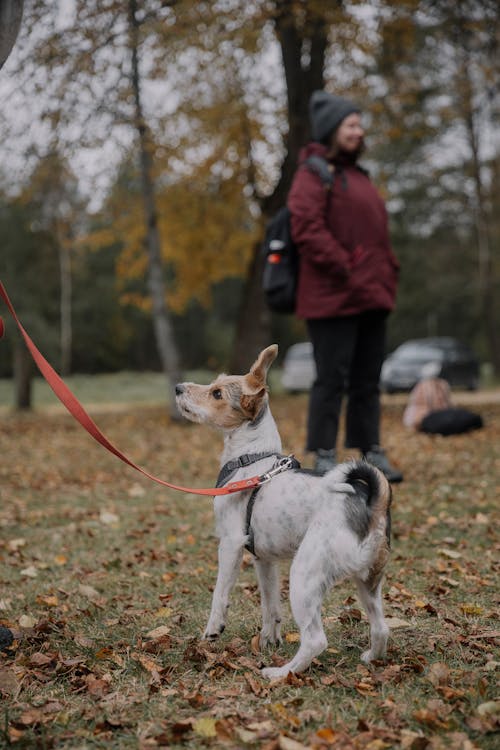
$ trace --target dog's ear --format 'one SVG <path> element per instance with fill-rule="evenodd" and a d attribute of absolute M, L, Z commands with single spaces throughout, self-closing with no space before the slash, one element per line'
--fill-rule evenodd
<path fill-rule="evenodd" d="M 265 384 L 266 382 L 268 370 L 278 354 L 278 344 L 273 344 L 262 351 L 250 369 L 249 376 L 261 384 Z"/>
<path fill-rule="evenodd" d="M 256 418 L 262 406 L 267 394 L 267 387 L 262 387 L 258 392 L 250 394 L 246 393 L 241 394 L 240 403 L 241 407 L 246 417 L 252 421 Z"/>

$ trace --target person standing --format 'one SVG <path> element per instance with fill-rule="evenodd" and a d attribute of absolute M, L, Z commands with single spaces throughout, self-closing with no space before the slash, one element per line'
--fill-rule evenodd
<path fill-rule="evenodd" d="M 395 303 L 399 266 L 390 244 L 385 204 L 358 160 L 364 149 L 364 135 L 359 108 L 350 100 L 322 91 L 314 91 L 309 104 L 312 141 L 300 151 L 299 164 L 288 198 L 293 239 L 298 248 L 300 258 L 296 314 L 306 322 L 312 344 L 317 373 L 310 395 L 306 449 L 315 453 L 315 470 L 325 472 L 336 464 L 336 445 L 343 396 L 347 395 L 346 426 L 346 447 L 359 449 L 366 459 L 381 470 L 391 482 L 402 482 L 402 473 L 391 465 L 380 443 L 380 373 L 384 357 L 387 318 Z M 318 174 L 308 167 L 306 160 L 313 156 L 325 159 L 334 178 L 332 186 L 326 189 Z"/>

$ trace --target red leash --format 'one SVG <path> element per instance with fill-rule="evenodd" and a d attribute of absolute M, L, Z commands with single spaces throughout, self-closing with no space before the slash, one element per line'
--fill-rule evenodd
<path fill-rule="evenodd" d="M 152 475 L 133 462 L 107 439 L 68 387 L 40 352 L 20 322 L 3 284 L 0 280 L 0 295 L 3 299 L 13 319 L 21 332 L 29 351 L 41 373 L 57 397 L 71 414 L 90 435 L 101 445 L 121 460 L 151 480 L 169 488 L 193 494 L 213 496 L 230 494 L 259 486 L 267 480 L 267 475 L 255 476 L 241 481 L 229 483 L 223 487 L 195 489 L 175 485 Z M 0 339 L 3 335 L 4 331 L 3 322 L 0 316 Z"/>

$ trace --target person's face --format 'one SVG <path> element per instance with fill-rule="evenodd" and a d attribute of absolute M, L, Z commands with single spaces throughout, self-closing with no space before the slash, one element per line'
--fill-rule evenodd
<path fill-rule="evenodd" d="M 361 124 L 361 119 L 359 113 L 352 113 L 343 120 L 337 130 L 334 137 L 334 147 L 338 150 L 350 153 L 358 152 L 362 149 L 363 143 L 364 131 Z"/>

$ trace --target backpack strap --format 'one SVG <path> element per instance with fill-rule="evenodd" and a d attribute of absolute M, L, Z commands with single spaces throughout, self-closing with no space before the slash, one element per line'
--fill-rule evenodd
<path fill-rule="evenodd" d="M 347 187 L 347 180 L 344 171 L 342 167 L 337 167 L 332 170 L 329 162 L 321 156 L 315 155 L 311 155 L 304 163 L 308 168 L 319 176 L 325 186 L 328 190 L 332 190 L 337 175 L 340 175 L 342 179 L 342 187 L 345 191 Z M 369 171 L 360 165 L 355 163 L 355 167 L 358 171 L 369 179 Z"/>
<path fill-rule="evenodd" d="M 331 171 L 329 162 L 324 158 L 317 155 L 311 155 L 305 162 L 306 166 L 313 172 L 317 174 L 327 189 L 331 190 L 335 180 L 335 171 Z"/>

